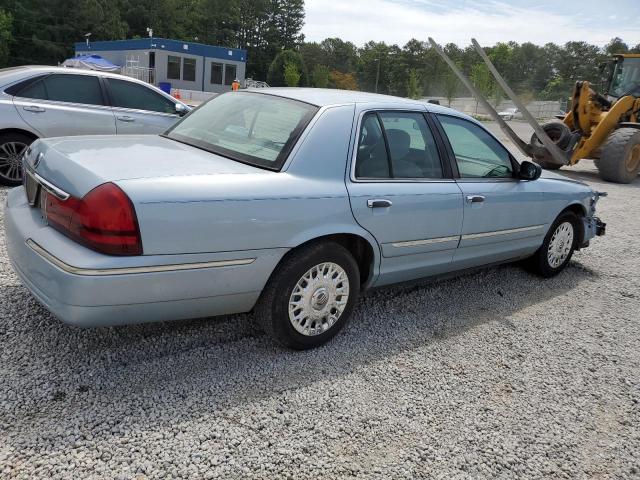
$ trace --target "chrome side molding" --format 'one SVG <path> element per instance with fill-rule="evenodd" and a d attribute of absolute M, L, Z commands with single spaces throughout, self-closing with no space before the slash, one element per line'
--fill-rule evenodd
<path fill-rule="evenodd" d="M 132 267 L 101 269 L 91 269 L 76 267 L 68 264 L 53 255 L 31 239 L 27 239 L 26 243 L 29 247 L 46 260 L 58 268 L 68 273 L 84 276 L 102 276 L 136 274 L 153 273 L 200 269 L 247 265 L 252 264 L 257 258 L 251 258 L 203 262 L 163 265 Z"/>

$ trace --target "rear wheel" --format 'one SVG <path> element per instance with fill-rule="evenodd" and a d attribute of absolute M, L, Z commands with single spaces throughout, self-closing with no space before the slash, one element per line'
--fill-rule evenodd
<path fill-rule="evenodd" d="M 611 133 L 601 148 L 600 158 L 596 164 L 602 179 L 618 183 L 630 183 L 637 178 L 640 167 L 640 130 L 632 128 L 621 128 Z"/>
<path fill-rule="evenodd" d="M 579 237 L 579 219 L 573 212 L 564 212 L 554 222 L 548 232 L 542 245 L 534 255 L 529 259 L 528 264 L 529 269 L 540 276 L 547 277 L 552 277 L 559 273 L 566 267 L 578 245 Z"/>
<path fill-rule="evenodd" d="M 0 183 L 6 185 L 12 186 L 19 185 L 22 180 L 22 155 L 25 149 L 33 142 L 33 138 L 20 133 L 8 133 L 4 134 L 0 134 Z"/>
<path fill-rule="evenodd" d="M 299 350 L 314 348 L 325 343 L 335 336 L 346 324 L 352 312 L 360 290 L 360 280 L 358 264 L 348 250 L 333 241 L 309 245 L 291 253 L 279 266 L 270 279 L 263 292 L 256 308 L 256 316 L 267 332 L 280 344 L 286 347 Z"/>

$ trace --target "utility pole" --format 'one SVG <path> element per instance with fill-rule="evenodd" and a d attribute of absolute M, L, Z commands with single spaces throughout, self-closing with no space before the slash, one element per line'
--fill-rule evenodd
<path fill-rule="evenodd" d="M 376 58 L 375 60 L 377 63 L 377 68 L 375 86 L 375 93 L 378 93 L 378 88 L 380 69 L 380 58 Z"/>

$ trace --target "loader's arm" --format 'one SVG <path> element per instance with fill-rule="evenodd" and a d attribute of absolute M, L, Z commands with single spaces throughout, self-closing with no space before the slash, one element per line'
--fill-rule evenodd
<path fill-rule="evenodd" d="M 525 156 L 532 157 L 533 155 L 531 145 L 523 141 L 499 115 L 498 113 L 457 66 L 440 47 L 433 38 L 429 37 L 428 40 L 432 46 L 448 65 L 463 84 L 467 87 L 482 106 L 488 111 L 491 116 L 499 125 L 503 131 L 513 142 L 516 146 Z"/>
<path fill-rule="evenodd" d="M 515 105 L 521 112 L 524 118 L 534 130 L 538 138 L 543 144 L 552 157 L 553 162 L 565 166 L 568 162 L 568 157 L 550 138 L 542 128 L 502 77 L 477 41 L 472 38 L 472 43 L 476 50 L 487 66 L 500 86 Z"/>

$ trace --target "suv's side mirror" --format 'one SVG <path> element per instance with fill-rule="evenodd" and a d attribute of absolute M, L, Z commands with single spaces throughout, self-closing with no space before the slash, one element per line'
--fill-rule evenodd
<path fill-rule="evenodd" d="M 175 112 L 181 117 L 187 114 L 188 112 L 187 108 L 182 104 L 180 103 L 176 103 L 175 106 Z"/>
<path fill-rule="evenodd" d="M 523 180 L 530 180 L 528 181 L 537 180 L 541 176 L 542 172 L 542 168 L 538 165 L 532 162 L 528 161 L 523 161 L 520 165 L 519 174 L 519 178 Z"/>

